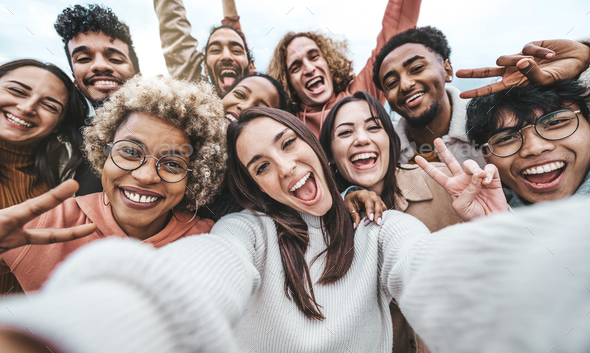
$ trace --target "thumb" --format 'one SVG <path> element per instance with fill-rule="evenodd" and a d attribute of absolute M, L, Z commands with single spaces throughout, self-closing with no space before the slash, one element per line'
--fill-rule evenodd
<path fill-rule="evenodd" d="M 553 77 L 549 74 L 542 71 L 539 67 L 535 60 L 530 58 L 524 58 L 518 61 L 516 65 L 520 72 L 528 79 L 531 84 L 541 85 L 545 84 L 549 84 L 553 82 Z"/>

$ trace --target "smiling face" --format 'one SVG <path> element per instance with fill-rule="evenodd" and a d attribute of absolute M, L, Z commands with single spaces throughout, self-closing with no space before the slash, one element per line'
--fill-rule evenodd
<path fill-rule="evenodd" d="M 410 126 L 417 128 L 424 127 L 432 122 L 445 107 L 451 107 L 445 88 L 445 81 L 449 81 L 454 74 L 449 60 L 442 61 L 441 56 L 421 44 L 409 43 L 397 48 L 387 55 L 383 61 L 379 73 L 379 78 L 386 98 L 392 108 L 399 114 L 405 118 Z"/>
<path fill-rule="evenodd" d="M 320 160 L 311 147 L 298 136 L 294 131 L 282 124 L 270 118 L 260 117 L 249 122 L 240 135 L 236 143 L 237 157 L 263 192 L 276 201 L 288 206 L 297 211 L 317 216 L 323 216 L 331 208 L 333 200 L 329 191 Z"/>
<path fill-rule="evenodd" d="M 266 107 L 279 108 L 280 101 L 278 92 L 275 86 L 266 78 L 253 76 L 244 79 L 228 94 L 221 100 L 228 120 L 232 121 L 238 118 L 239 114 L 244 110 L 251 107 Z"/>
<path fill-rule="evenodd" d="M 590 168 L 590 126 L 587 120 L 579 113 L 579 127 L 574 134 L 562 140 L 550 141 L 544 139 L 537 135 L 534 128 L 527 128 L 521 131 L 524 137 L 524 143 L 521 149 L 516 154 L 506 157 L 499 157 L 492 155 L 486 158 L 486 162 L 495 164 L 498 168 L 501 179 L 506 185 L 524 199 L 533 203 L 556 200 L 568 197 L 574 194 L 583 181 Z M 509 127 L 515 125 L 514 115 L 506 110 L 504 120 L 500 126 Z M 577 105 L 573 104 L 565 108 L 575 110 L 579 109 Z M 539 113 L 539 117 L 543 114 Z"/>
<path fill-rule="evenodd" d="M 221 28 L 216 31 L 210 36 L 206 51 L 206 60 L 205 73 L 210 79 L 213 84 L 218 87 L 223 95 L 227 94 L 230 88 L 238 77 L 246 75 L 251 71 L 255 70 L 253 60 L 248 60 L 247 54 L 243 40 L 234 30 L 227 28 Z"/>
<path fill-rule="evenodd" d="M 333 157 L 340 174 L 352 184 L 364 187 L 380 195 L 383 189 L 384 179 L 389 166 L 390 155 L 389 151 L 390 143 L 389 137 L 381 125 L 378 118 L 373 116 L 366 101 L 353 101 L 342 106 L 335 117 L 334 126 L 331 137 L 331 148 Z"/>
<path fill-rule="evenodd" d="M 163 229 L 169 211 L 183 199 L 188 177 L 177 183 L 169 183 L 161 180 L 156 171 L 156 159 L 147 156 L 146 162 L 139 168 L 129 172 L 118 167 L 109 156 L 105 163 L 102 174 L 102 185 L 111 204 L 113 216 L 119 225 L 128 235 L 136 233 L 139 228 L 145 234 L 153 235 Z M 188 163 L 191 150 L 190 141 L 185 133 L 157 117 L 144 113 L 132 113 L 116 132 L 113 141 L 125 140 L 133 140 L 142 145 L 146 155 L 152 155 L 158 158 L 168 154 L 178 155 Z"/>
<path fill-rule="evenodd" d="M 296 93 L 302 103 L 308 106 L 320 106 L 327 102 L 332 95 L 334 91 L 333 81 L 329 66 L 316 43 L 313 40 L 306 37 L 297 37 L 291 41 L 286 50 L 286 62 L 289 81 Z"/>
<path fill-rule="evenodd" d="M 0 137 L 16 145 L 25 146 L 34 145 L 52 133 L 63 119 L 68 96 L 67 90 L 63 82 L 55 75 L 44 69 L 32 66 L 26 66 L 11 71 L 0 78 Z"/>
<path fill-rule="evenodd" d="M 97 33 L 91 31 L 87 33 L 80 33 L 68 42 L 68 48 L 72 62 L 73 71 L 76 85 L 80 92 L 96 106 L 100 105 L 128 79 L 135 75 L 133 65 L 129 57 L 129 49 L 127 45 L 119 39 L 112 41 L 110 37 L 101 32 Z"/>

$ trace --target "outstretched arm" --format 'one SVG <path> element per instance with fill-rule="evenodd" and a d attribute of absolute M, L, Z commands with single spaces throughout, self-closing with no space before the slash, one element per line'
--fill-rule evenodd
<path fill-rule="evenodd" d="M 463 69 L 457 71 L 456 76 L 462 78 L 478 78 L 501 77 L 501 81 L 472 90 L 461 92 L 461 98 L 472 98 L 492 94 L 516 86 L 522 86 L 530 84 L 549 85 L 559 81 L 575 79 L 590 66 L 590 46 L 579 42 L 568 40 L 546 40 L 533 42 L 526 45 L 520 53 L 513 55 L 506 55 L 499 57 L 496 63 L 499 67 L 491 68 Z"/>
<path fill-rule="evenodd" d="M 353 82 L 350 89 L 351 93 L 361 90 L 365 90 L 378 99 L 381 103 L 385 103 L 385 98 L 384 93 L 376 88 L 372 80 L 373 74 L 373 67 L 376 57 L 384 45 L 392 36 L 416 26 L 420 10 L 421 0 L 389 0 L 385 12 L 382 23 L 382 29 L 377 37 L 377 45 L 373 50 L 370 57 Z"/>
<path fill-rule="evenodd" d="M 197 80 L 201 78 L 201 74 L 204 58 L 204 54 L 198 51 L 198 41 L 190 35 L 192 27 L 186 16 L 186 11 L 182 0 L 154 0 L 154 8 L 159 22 L 159 26 L 162 50 L 164 55 L 169 74 L 175 78 L 193 80 Z"/>
<path fill-rule="evenodd" d="M 241 27 L 240 18 L 237 11 L 235 0 L 222 0 L 223 6 L 224 19 L 222 20 L 222 24 L 233 27 L 237 30 L 242 31 Z"/>

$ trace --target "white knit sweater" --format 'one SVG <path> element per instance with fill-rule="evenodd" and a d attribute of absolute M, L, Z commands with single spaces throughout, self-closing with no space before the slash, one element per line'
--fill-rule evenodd
<path fill-rule="evenodd" d="M 411 216 L 394 211 L 385 213 L 383 226 L 360 227 L 355 236 L 355 258 L 351 269 L 342 280 L 332 285 L 313 287 L 327 319 L 320 322 L 308 321 L 284 295 L 282 269 L 274 225 L 268 218 L 244 212 L 228 216 L 218 222 L 210 234 L 190 237 L 156 250 L 133 241 L 109 240 L 95 242 L 77 252 L 60 267 L 41 293 L 26 299 L 8 299 L 0 303 L 0 322 L 49 339 L 70 352 L 390 352 L 391 326 L 387 306 L 392 295 L 396 297 L 409 321 L 434 352 L 546 352 L 554 347 L 556 352 L 587 352 L 590 347 L 590 322 L 584 314 L 590 306 L 587 289 L 590 272 L 588 254 L 590 250 L 588 198 L 540 205 L 448 228 L 433 234 Z M 303 216 L 310 228 L 308 260 L 324 248 L 317 217 Z M 320 261 L 310 268 L 315 281 L 323 269 Z"/>

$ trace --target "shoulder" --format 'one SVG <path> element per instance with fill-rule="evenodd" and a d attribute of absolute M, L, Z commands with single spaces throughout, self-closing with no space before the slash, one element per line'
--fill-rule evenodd
<path fill-rule="evenodd" d="M 211 234 L 227 234 L 229 230 L 232 235 L 235 230 L 241 233 L 245 231 L 260 234 L 264 233 L 270 229 L 274 230 L 274 223 L 271 218 L 270 218 L 264 214 L 255 212 L 248 210 L 243 210 L 243 211 L 226 215 L 221 218 L 218 222 L 217 221 L 211 230 Z"/>

